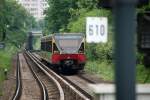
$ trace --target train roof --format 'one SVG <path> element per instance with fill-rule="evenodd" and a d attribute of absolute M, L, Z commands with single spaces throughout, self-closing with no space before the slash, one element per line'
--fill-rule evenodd
<path fill-rule="evenodd" d="M 81 33 L 55 33 L 54 35 L 66 36 L 75 35 L 77 36 L 82 35 L 83 36 L 85 34 Z"/>
<path fill-rule="evenodd" d="M 56 34 L 54 35 L 54 39 L 80 39 L 84 37 L 84 35 L 80 33 L 66 33 L 62 34 Z"/>
<path fill-rule="evenodd" d="M 52 38 L 56 39 L 54 40 L 63 39 L 80 39 L 84 37 L 84 34 L 82 33 L 62 33 L 64 34 L 58 33 L 54 33 L 56 34 L 50 34 L 52 35 L 45 36 L 41 38 L 41 41 L 52 41 Z"/>

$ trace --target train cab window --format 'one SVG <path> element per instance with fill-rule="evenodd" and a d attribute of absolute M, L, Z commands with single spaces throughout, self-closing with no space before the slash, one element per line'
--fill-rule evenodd
<path fill-rule="evenodd" d="M 82 43 L 80 49 L 79 48 L 79 53 L 84 53 L 84 43 Z"/>
<path fill-rule="evenodd" d="M 58 53 L 57 54 L 60 53 L 55 43 L 53 43 L 53 53 L 56 53 L 54 54 Z"/>

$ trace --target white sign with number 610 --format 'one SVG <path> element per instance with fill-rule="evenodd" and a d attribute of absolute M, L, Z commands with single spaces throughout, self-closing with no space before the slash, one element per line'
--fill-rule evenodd
<path fill-rule="evenodd" d="M 86 22 L 86 41 L 89 43 L 100 43 L 98 42 L 106 43 L 107 42 L 108 28 L 108 21 L 107 17 L 87 17 Z"/>

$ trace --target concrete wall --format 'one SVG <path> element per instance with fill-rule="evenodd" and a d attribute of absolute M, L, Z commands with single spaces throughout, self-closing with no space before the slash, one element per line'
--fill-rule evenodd
<path fill-rule="evenodd" d="M 94 85 L 90 84 L 89 86 L 93 92 L 95 97 L 95 100 L 115 100 L 115 85 L 113 84 L 100 84 Z M 139 84 L 136 86 L 137 100 L 150 100 L 150 84 Z"/>

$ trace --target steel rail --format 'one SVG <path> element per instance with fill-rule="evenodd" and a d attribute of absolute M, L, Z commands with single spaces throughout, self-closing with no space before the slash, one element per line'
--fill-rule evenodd
<path fill-rule="evenodd" d="M 26 53 L 37 66 L 50 78 L 51 78 L 56 85 L 59 91 L 60 96 L 60 100 L 66 100 L 64 99 L 65 95 L 64 97 L 64 92 L 59 82 L 51 75 L 37 62 L 31 53 L 27 51 Z"/>
<path fill-rule="evenodd" d="M 16 77 L 16 89 L 14 94 L 12 100 L 19 100 L 20 97 L 22 92 L 22 88 L 21 75 L 20 67 L 19 58 L 19 54 L 17 54 L 17 64 L 16 68 L 17 66 Z"/>

